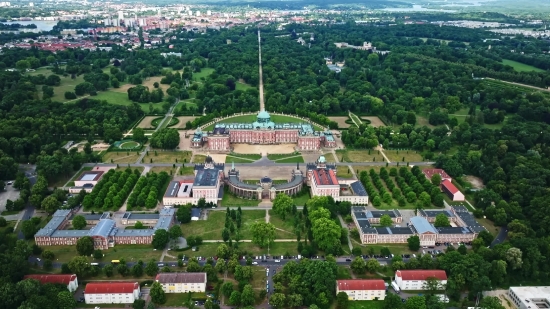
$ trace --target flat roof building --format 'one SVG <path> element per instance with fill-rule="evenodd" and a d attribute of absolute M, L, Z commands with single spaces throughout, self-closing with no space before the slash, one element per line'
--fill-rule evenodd
<path fill-rule="evenodd" d="M 508 291 L 508 295 L 516 307 L 520 309 L 546 309 L 550 308 L 550 286 L 521 286 L 519 287 L 510 287 Z"/>

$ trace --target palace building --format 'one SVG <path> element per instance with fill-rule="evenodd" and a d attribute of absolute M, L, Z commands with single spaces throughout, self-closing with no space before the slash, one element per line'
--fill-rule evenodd
<path fill-rule="evenodd" d="M 315 131 L 313 125 L 309 123 L 275 123 L 271 121 L 271 117 L 269 113 L 265 111 L 261 111 L 257 116 L 257 120 L 252 123 L 217 123 L 212 131 L 208 132 L 203 132 L 198 128 L 191 140 L 191 147 L 198 148 L 206 147 L 209 151 L 222 152 L 227 152 L 231 151 L 231 144 L 235 143 L 268 145 L 296 143 L 299 151 L 316 151 L 324 147 L 332 148 L 336 147 L 335 139 L 330 131 Z"/>

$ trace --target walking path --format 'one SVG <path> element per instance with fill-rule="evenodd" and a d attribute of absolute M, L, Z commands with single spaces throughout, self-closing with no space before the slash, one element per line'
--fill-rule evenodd
<path fill-rule="evenodd" d="M 268 223 L 270 222 L 269 209 L 266 209 L 266 214 L 265 218 L 267 224 Z"/>
<path fill-rule="evenodd" d="M 375 150 L 381 151 L 380 152 L 386 161 L 386 162 L 391 163 L 391 162 L 388 158 L 383 151 L 383 148 L 381 146 L 377 146 L 376 148 L 375 146 Z"/>
<path fill-rule="evenodd" d="M 342 227 L 346 227 L 344 228 L 348 229 L 347 225 L 341 216 L 342 215 L 338 215 L 338 217 Z M 349 235 L 349 230 L 347 236 L 348 244 L 350 251 L 351 252 L 353 248 L 351 241 L 351 239 Z"/>
<path fill-rule="evenodd" d="M 262 62 L 261 51 L 261 40 L 260 31 L 258 27 L 258 37 L 259 63 L 259 93 L 260 107 L 260 111 L 265 111 L 264 95 L 263 78 Z"/>

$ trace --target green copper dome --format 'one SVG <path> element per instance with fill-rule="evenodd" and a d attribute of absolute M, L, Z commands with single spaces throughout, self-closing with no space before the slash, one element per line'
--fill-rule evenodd
<path fill-rule="evenodd" d="M 257 117 L 259 121 L 259 119 L 270 119 L 270 115 L 269 113 L 265 111 L 261 111 L 258 115 Z"/>

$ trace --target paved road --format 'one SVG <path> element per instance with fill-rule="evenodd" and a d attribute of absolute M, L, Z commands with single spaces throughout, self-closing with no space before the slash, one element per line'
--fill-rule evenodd
<path fill-rule="evenodd" d="M 263 159 L 250 163 L 233 163 L 238 167 L 269 167 L 273 166 L 280 167 L 295 167 L 297 163 L 277 163 L 273 161 L 267 159 Z M 333 163 L 333 164 L 341 166 L 386 166 L 387 162 L 354 162 L 350 163 L 347 162 L 343 163 Z M 137 164 L 128 164 L 132 167 L 172 167 L 174 163 L 139 163 Z M 429 161 L 423 162 L 409 162 L 409 166 L 427 166 L 435 164 L 435 162 Z M 101 166 L 116 166 L 116 164 L 108 163 L 85 163 L 82 165 L 88 167 Z M 183 165 L 185 166 L 192 167 L 196 164 L 192 163 L 187 163 Z M 387 164 L 391 166 L 396 166 L 399 162 L 389 163 Z M 126 166 L 128 165 L 122 164 L 118 164 L 121 166 Z M 401 161 L 401 166 L 405 165 Z"/>
<path fill-rule="evenodd" d="M 503 226 L 499 232 L 499 233 L 496 238 L 495 238 L 491 244 L 491 248 L 492 247 L 505 241 L 507 237 L 508 233 L 507 227 L 505 226 Z"/>
<path fill-rule="evenodd" d="M 265 111 L 264 95 L 263 78 L 262 62 L 261 49 L 261 37 L 259 27 L 258 30 L 258 37 L 259 63 L 259 95 L 260 107 L 260 111 Z"/>
<path fill-rule="evenodd" d="M 31 188 L 36 182 L 36 166 L 34 165 L 21 165 L 20 168 L 25 170 L 25 175 L 29 180 Z M 29 220 L 33 216 L 35 211 L 35 207 L 29 204 L 28 204 L 25 209 L 22 216 L 20 222 L 19 220 L 18 224 L 22 224 L 23 221 Z M 18 239 L 24 239 L 24 236 L 20 229 L 17 235 Z"/>

